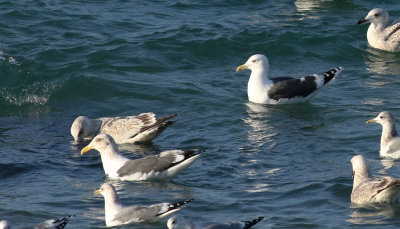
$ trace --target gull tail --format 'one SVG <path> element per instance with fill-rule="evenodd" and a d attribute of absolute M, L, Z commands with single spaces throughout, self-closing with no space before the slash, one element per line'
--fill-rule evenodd
<path fill-rule="evenodd" d="M 323 73 L 324 79 L 324 85 L 326 84 L 336 77 L 338 77 L 338 75 L 343 69 L 343 67 L 338 67 Z"/>
<path fill-rule="evenodd" d="M 155 123 L 153 125 L 145 127 L 138 133 L 134 136 L 131 137 L 133 138 L 137 138 L 136 142 L 140 143 L 149 142 L 151 141 L 159 135 L 167 128 L 174 123 L 176 122 L 174 121 L 170 121 L 168 120 L 175 117 L 179 114 L 176 113 L 171 115 L 162 117 L 161 118 L 157 118 Z"/>
<path fill-rule="evenodd" d="M 195 199 L 189 199 L 189 200 L 173 203 L 172 203 L 168 205 L 168 209 L 164 212 L 158 214 L 155 216 L 160 216 L 166 214 L 174 212 L 180 209 L 180 207 L 194 200 Z"/>
<path fill-rule="evenodd" d="M 75 216 L 76 215 L 71 215 L 60 219 L 54 220 L 48 220 L 39 225 L 34 227 L 35 228 L 43 228 L 60 229 L 64 229 L 67 224 L 69 221 L 71 217 Z"/>
<path fill-rule="evenodd" d="M 245 225 L 243 228 L 244 229 L 248 229 L 250 228 L 265 218 L 262 216 L 260 217 L 259 217 L 250 221 L 244 221 Z"/>
<path fill-rule="evenodd" d="M 74 216 L 75 215 L 72 215 L 56 220 L 53 222 L 54 226 L 55 229 L 64 229 L 68 222 L 69 222 L 70 218 Z"/>

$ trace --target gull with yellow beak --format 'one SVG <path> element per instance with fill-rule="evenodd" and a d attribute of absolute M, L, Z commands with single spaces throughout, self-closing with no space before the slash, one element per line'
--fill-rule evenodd
<path fill-rule="evenodd" d="M 395 159 L 399 159 L 400 157 L 400 138 L 397 133 L 395 123 L 395 119 L 393 115 L 389 112 L 387 111 L 383 111 L 375 118 L 367 121 L 367 124 L 372 123 L 377 123 L 382 125 L 382 130 L 380 148 L 380 156 Z"/>
<path fill-rule="evenodd" d="M 126 206 L 121 203 L 118 196 L 116 191 L 113 185 L 106 183 L 101 186 L 101 189 L 95 190 L 94 194 L 99 194 L 103 195 L 105 204 L 105 221 L 107 227 L 115 226 L 137 222 L 151 222 L 158 221 L 167 216 L 179 210 L 183 205 L 192 201 L 192 199 L 185 201 L 173 203 L 162 203 L 151 205 L 136 205 Z"/>
<path fill-rule="evenodd" d="M 251 70 L 251 74 L 248 83 L 247 92 L 249 101 L 261 104 L 282 104 L 289 103 L 304 102 L 311 98 L 321 91 L 326 86 L 334 81 L 338 75 L 343 69 L 341 66 L 319 75 L 315 74 L 301 78 L 283 77 L 269 78 L 269 63 L 267 57 L 261 54 L 257 54 L 250 57 L 245 64 L 237 67 L 236 71 L 241 71 L 245 69 Z"/>
<path fill-rule="evenodd" d="M 108 177 L 112 179 L 136 181 L 145 180 L 169 180 L 176 176 L 183 170 L 189 166 L 201 156 L 196 150 L 187 151 L 175 150 L 164 151 L 159 154 L 154 156 L 150 156 L 134 160 L 131 160 L 123 156 L 120 152 L 115 142 L 112 137 L 106 134 L 100 134 L 93 139 L 88 146 L 84 147 L 81 151 L 82 155 L 93 149 L 99 151 L 105 173 Z"/>
<path fill-rule="evenodd" d="M 357 204 L 382 203 L 391 203 L 395 201 L 400 190 L 400 180 L 388 176 L 376 178 L 372 178 L 369 171 L 367 163 L 365 159 L 362 155 L 355 155 L 351 160 L 353 175 L 354 179 L 353 183 L 353 187 L 351 195 L 351 202 Z"/>

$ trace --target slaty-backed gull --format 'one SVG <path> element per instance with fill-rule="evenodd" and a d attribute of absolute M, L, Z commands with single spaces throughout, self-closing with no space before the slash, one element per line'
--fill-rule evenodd
<path fill-rule="evenodd" d="M 285 77 L 269 78 L 269 63 L 267 57 L 261 54 L 257 54 L 250 57 L 246 63 L 236 68 L 237 72 L 246 69 L 251 69 L 251 74 L 248 83 L 247 93 L 249 101 L 261 104 L 279 104 L 301 102 L 307 101 L 318 93 L 329 84 L 332 83 L 343 69 L 342 67 L 335 68 L 320 75 L 316 74 L 299 78 Z"/>

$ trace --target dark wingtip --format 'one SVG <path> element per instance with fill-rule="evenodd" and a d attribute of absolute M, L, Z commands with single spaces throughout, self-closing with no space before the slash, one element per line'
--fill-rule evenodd
<path fill-rule="evenodd" d="M 202 153 L 203 152 L 199 149 L 194 149 L 190 150 L 184 151 L 185 153 L 185 157 L 188 158 L 189 158 Z"/>
<path fill-rule="evenodd" d="M 369 20 L 364 19 L 360 19 L 357 23 L 358 25 L 361 24 L 362 24 L 368 21 Z"/>
<path fill-rule="evenodd" d="M 173 210 L 178 209 L 182 206 L 194 200 L 194 198 L 191 199 L 183 201 L 170 204 L 169 205 L 168 209 L 165 212 L 159 213 L 155 216 L 159 216 L 164 214 Z"/>
<path fill-rule="evenodd" d="M 250 228 L 265 218 L 262 216 L 261 216 L 257 218 L 252 220 L 253 221 L 245 221 L 245 225 L 244 229 L 248 229 Z"/>
<path fill-rule="evenodd" d="M 62 229 L 65 228 L 65 227 L 69 221 L 71 217 L 73 217 L 76 215 L 71 215 L 66 217 L 65 217 L 54 221 L 53 223 L 55 224 L 60 223 L 54 228 L 58 229 Z"/>

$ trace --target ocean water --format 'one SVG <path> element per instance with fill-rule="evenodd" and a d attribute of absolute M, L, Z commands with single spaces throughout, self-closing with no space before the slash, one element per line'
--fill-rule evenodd
<path fill-rule="evenodd" d="M 350 158 L 359 153 L 369 159 L 373 174 L 400 177 L 400 162 L 378 158 L 381 126 L 364 123 L 385 109 L 400 117 L 400 55 L 370 48 L 366 40 L 367 25 L 356 26 L 357 21 L 375 7 L 387 8 L 393 20 L 400 17 L 400 6 L 397 1 L 358 0 L 306 1 L 219 0 L 215 1 L 161 1 L 123 0 L 117 1 L 1 0 L 0 8 L 0 219 L 7 219 L 17 227 L 36 224 L 48 219 L 75 214 L 67 228 L 105 228 L 103 197 L 93 195 L 93 191 L 105 182 L 115 184 L 123 204 L 149 204 L 195 198 L 180 213 L 194 222 L 247 220 L 260 216 L 266 218 L 253 228 L 394 228 L 400 225 L 399 203 L 366 207 L 352 206 L 350 202 L 352 183 Z M 148 145 L 121 145 L 122 153 L 131 158 L 138 158 L 170 149 L 201 149 L 203 153 L 200 159 L 172 181 L 163 183 L 105 181 L 99 154 L 93 151 L 82 157 L 79 150 L 89 142 L 74 146 L 69 130 L 72 122 L 79 114 L 94 117 L 133 115 L 150 111 L 161 116 L 179 112 L 176 123 Z M 337 66 L 344 66 L 343 76 L 312 100 L 306 103 L 279 106 L 259 105 L 248 102 L 246 90 L 249 71 L 236 73 L 235 69 L 255 53 L 265 54 L 269 58 L 271 75 L 299 77 L 329 70 Z M 159 223 L 126 225 L 117 228 L 166 228 L 166 219 Z"/>

